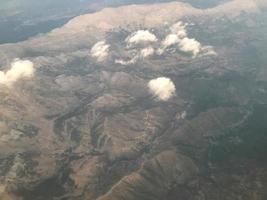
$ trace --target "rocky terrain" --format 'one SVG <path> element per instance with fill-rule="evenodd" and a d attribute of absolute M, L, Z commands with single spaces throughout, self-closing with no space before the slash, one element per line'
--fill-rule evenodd
<path fill-rule="evenodd" d="M 71 20 L 65 25 L 50 32 L 19 43 L 0 45 L 0 199 L 9 200 L 200 200 L 265 200 L 267 196 L 267 166 L 266 153 L 267 137 L 266 133 L 267 107 L 267 72 L 266 63 L 267 23 L 266 4 L 265 0 L 234 0 L 209 9 L 197 8 L 185 3 L 174 2 L 168 3 L 124 6 L 116 8 L 107 8 L 95 13 L 82 15 Z"/>

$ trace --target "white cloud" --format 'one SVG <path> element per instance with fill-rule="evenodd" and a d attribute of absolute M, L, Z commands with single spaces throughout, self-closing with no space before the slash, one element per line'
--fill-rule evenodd
<path fill-rule="evenodd" d="M 184 23 L 180 21 L 178 22 L 177 23 L 172 25 L 170 28 L 170 30 L 172 34 L 176 34 L 179 38 L 182 38 L 187 36 L 186 25 L 184 25 Z"/>
<path fill-rule="evenodd" d="M 143 58 L 145 58 L 153 55 L 155 51 L 153 47 L 149 47 L 141 49 L 140 53 L 140 57 Z"/>
<path fill-rule="evenodd" d="M 184 38 L 179 42 L 178 46 L 180 50 L 184 52 L 188 52 L 192 53 L 195 58 L 200 52 L 202 47 L 201 46 L 201 45 L 197 40 L 185 37 L 186 38 Z"/>
<path fill-rule="evenodd" d="M 195 58 L 200 52 L 202 47 L 201 46 L 200 42 L 193 38 L 188 38 L 186 29 L 186 25 L 182 22 L 180 21 L 170 27 L 170 30 L 172 34 L 168 35 L 164 41 L 163 42 L 163 46 L 164 44 L 165 48 L 174 44 L 178 44 L 179 51 L 180 50 L 184 52 L 192 53 Z"/>
<path fill-rule="evenodd" d="M 153 79 L 149 81 L 148 86 L 149 89 L 151 93 L 155 96 L 160 100 L 162 101 L 166 101 L 172 97 L 175 93 L 176 89 L 174 84 L 171 80 L 170 78 L 162 77 L 158 77 L 160 78 Z"/>
<path fill-rule="evenodd" d="M 135 56 L 128 60 L 118 59 L 115 60 L 115 62 L 116 64 L 127 65 L 135 64 L 138 60 L 146 58 L 153 55 L 155 53 L 155 49 L 152 47 L 148 47 L 144 48 L 140 50 L 139 51 Z"/>
<path fill-rule="evenodd" d="M 130 65 L 135 63 L 139 60 L 146 58 L 155 54 L 160 55 L 164 54 L 166 52 L 173 53 L 179 50 L 188 53 L 192 54 L 192 57 L 211 55 L 216 55 L 216 53 L 211 46 L 203 46 L 200 42 L 193 38 L 189 38 L 186 30 L 187 24 L 180 21 L 169 27 L 169 32 L 164 39 L 159 41 L 156 35 L 147 30 L 139 30 L 133 33 L 126 38 L 125 41 L 127 43 L 126 50 L 135 50 L 135 55 L 133 55 L 127 60 L 123 59 L 119 59 L 115 60 L 115 63 L 123 65 Z M 138 46 L 133 46 L 137 44 L 142 44 Z M 139 48 L 142 47 L 142 49 Z"/>
<path fill-rule="evenodd" d="M 181 30 L 177 32 L 178 37 L 181 38 L 188 36 L 187 35 L 187 34 L 186 30 Z"/>
<path fill-rule="evenodd" d="M 31 61 L 27 60 L 23 60 L 17 59 L 12 63 L 11 62 L 11 67 L 8 71 L 4 72 L 5 71 L 0 71 L 0 84 L 3 84 L 7 86 L 11 86 L 18 80 L 22 78 L 29 78 L 33 76 L 35 71 L 34 66 L 34 65 Z"/>
<path fill-rule="evenodd" d="M 183 113 L 178 113 L 176 116 L 177 120 L 184 119 L 182 120 L 186 119 L 187 115 L 187 112 L 185 111 L 181 112 Z"/>
<path fill-rule="evenodd" d="M 177 45 L 176 49 L 177 48 L 181 51 L 185 52 L 190 53 L 195 57 L 202 53 L 201 55 L 216 55 L 216 53 L 211 46 L 207 47 L 205 46 L 203 47 L 200 42 L 193 38 L 189 38 L 187 34 L 186 28 L 187 24 L 182 23 L 184 22 L 179 21 L 170 27 L 170 34 L 166 36 L 166 37 L 161 43 L 161 47 L 156 51 L 159 55 L 163 54 L 166 50 L 167 48 L 173 45 Z"/>
<path fill-rule="evenodd" d="M 105 61 L 109 53 L 110 45 L 106 44 L 106 41 L 99 41 L 101 42 L 97 42 L 91 49 L 91 53 L 90 51 L 92 57 L 97 58 L 95 59 L 99 62 L 101 62 Z"/>
<path fill-rule="evenodd" d="M 129 37 L 126 38 L 126 42 L 129 44 L 137 44 L 151 42 L 156 42 L 158 40 L 156 36 L 154 34 L 147 30 L 139 30 L 137 31 L 129 36 Z"/>
<path fill-rule="evenodd" d="M 138 58 L 136 55 L 134 58 L 133 56 L 133 58 L 129 60 L 117 59 L 115 61 L 116 64 L 125 65 L 129 65 L 133 64 L 137 62 Z"/>
<path fill-rule="evenodd" d="M 177 44 L 181 39 L 179 38 L 177 34 L 169 34 L 169 36 L 168 34 L 164 40 L 163 40 L 162 44 L 164 47 L 168 47 L 172 45 Z"/>
<path fill-rule="evenodd" d="M 184 119 L 187 117 L 187 112 L 185 111 L 183 111 L 181 115 L 181 118 Z"/>

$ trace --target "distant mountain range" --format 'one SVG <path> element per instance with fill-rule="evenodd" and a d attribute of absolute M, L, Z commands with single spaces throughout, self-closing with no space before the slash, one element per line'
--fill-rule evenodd
<path fill-rule="evenodd" d="M 38 34 L 48 32 L 53 29 L 62 25 L 75 16 L 99 10 L 106 7 L 134 4 L 154 3 L 163 2 L 169 2 L 175 0 L 48 0 L 44 1 L 28 0 L 0 0 L 0 43 L 9 43 L 21 41 Z M 229 0 L 181 0 L 181 2 L 189 3 L 196 7 L 209 7 Z"/>

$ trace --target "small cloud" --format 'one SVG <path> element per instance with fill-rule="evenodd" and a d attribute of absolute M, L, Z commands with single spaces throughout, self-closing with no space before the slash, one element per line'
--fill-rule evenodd
<path fill-rule="evenodd" d="M 129 65 L 133 64 L 137 62 L 138 58 L 136 55 L 134 58 L 133 56 L 133 58 L 129 60 L 117 59 L 115 61 L 116 64 L 125 65 Z"/>
<path fill-rule="evenodd" d="M 184 119 L 187 117 L 187 112 L 185 111 L 183 111 L 181 115 L 181 118 Z"/>
<path fill-rule="evenodd" d="M 197 57 L 200 53 L 202 56 L 209 55 L 216 55 L 216 53 L 211 46 L 202 46 L 200 42 L 193 38 L 189 38 L 187 32 L 186 28 L 187 24 L 182 23 L 184 22 L 179 21 L 170 27 L 170 34 L 166 36 L 166 37 L 161 43 L 161 47 L 156 52 L 160 55 L 164 53 L 168 47 L 170 47 L 177 44 L 176 48 L 183 52 L 190 53 L 195 57 Z"/>
<path fill-rule="evenodd" d="M 3 84 L 7 86 L 11 86 L 18 80 L 22 78 L 29 78 L 33 76 L 35 71 L 34 66 L 34 65 L 31 61 L 27 60 L 23 60 L 17 59 L 13 62 L 11 63 L 11 67 L 8 71 L 4 72 L 5 71 L 0 71 L 0 84 Z"/>
<path fill-rule="evenodd" d="M 186 25 L 182 22 L 180 21 L 170 27 L 170 30 L 172 34 L 176 34 L 179 38 L 182 38 L 187 36 Z"/>
<path fill-rule="evenodd" d="M 168 47 L 178 43 L 181 39 L 180 39 L 178 35 L 174 34 L 169 34 L 169 36 L 168 34 L 164 40 L 163 40 L 162 44 L 164 47 Z"/>
<path fill-rule="evenodd" d="M 140 53 L 140 57 L 143 58 L 145 58 L 153 55 L 155 51 L 153 47 L 149 47 L 141 49 Z"/>
<path fill-rule="evenodd" d="M 174 84 L 171 80 L 170 78 L 162 77 L 158 77 L 160 78 L 153 79 L 149 81 L 148 86 L 149 89 L 151 93 L 155 96 L 160 100 L 162 101 L 166 101 L 172 97 L 175 93 L 176 89 Z"/>
<path fill-rule="evenodd" d="M 135 64 L 138 60 L 146 58 L 153 55 L 155 53 L 155 49 L 152 47 L 147 47 L 145 48 L 144 48 L 140 50 L 139 49 L 139 53 L 138 51 L 137 54 L 130 59 L 128 60 L 120 59 L 116 59 L 115 62 L 116 64 L 127 65 Z"/>
<path fill-rule="evenodd" d="M 96 59 L 98 62 L 102 62 L 105 61 L 109 53 L 110 45 L 106 44 L 106 41 L 101 41 L 99 42 L 98 42 L 92 47 L 90 52 L 92 57 Z"/>
<path fill-rule="evenodd" d="M 156 36 L 154 34 L 147 30 L 139 30 L 137 31 L 129 36 L 130 37 L 127 37 L 125 41 L 130 45 L 133 44 L 140 44 L 150 42 L 157 42 L 158 40 Z"/>
<path fill-rule="evenodd" d="M 181 51 L 185 52 L 192 53 L 195 58 L 200 52 L 202 47 L 201 46 L 200 42 L 197 41 L 197 40 L 185 37 L 186 38 L 184 38 L 179 42 L 178 46 Z"/>
<path fill-rule="evenodd" d="M 168 35 L 167 35 L 165 39 L 161 42 L 161 47 L 157 50 L 157 54 L 162 55 L 168 47 L 172 46 L 173 45 L 178 44 L 181 39 L 179 38 L 177 34 L 170 34 Z"/>
<path fill-rule="evenodd" d="M 179 120 L 184 119 L 182 120 L 186 119 L 187 115 L 187 112 L 185 111 L 181 112 L 183 113 L 179 113 L 176 115 L 176 119 Z"/>
<path fill-rule="evenodd" d="M 165 40 L 165 46 L 167 47 L 174 44 L 178 44 L 178 46 L 179 50 L 184 52 L 191 53 L 192 53 L 195 58 L 200 52 L 202 47 L 201 46 L 200 42 L 193 38 L 188 38 L 186 28 L 186 24 L 184 24 L 184 23 L 180 21 L 170 27 L 170 30 L 172 34 L 168 35 Z"/>

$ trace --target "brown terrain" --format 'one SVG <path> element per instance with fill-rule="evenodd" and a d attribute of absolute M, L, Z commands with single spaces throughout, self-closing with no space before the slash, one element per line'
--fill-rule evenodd
<path fill-rule="evenodd" d="M 261 131 L 266 128 L 266 63 L 252 63 L 254 53 L 247 62 L 244 49 L 250 44 L 263 49 L 267 41 L 265 14 L 267 5 L 265 0 L 235 0 L 212 8 L 204 9 L 194 8 L 188 4 L 176 2 L 149 5 L 133 5 L 114 8 L 107 8 L 95 13 L 76 17 L 63 26 L 47 34 L 41 35 L 19 43 L 0 45 L 0 65 L 2 70 L 6 69 L 14 58 L 29 59 L 34 63 L 36 70 L 34 77 L 18 80 L 11 88 L 0 84 L 0 200 L 7 200 L 247 200 L 267 200 L 266 137 Z M 114 48 L 105 62 L 97 62 L 89 55 L 90 49 L 96 42 L 105 39 L 115 46 L 121 47 L 119 41 L 125 34 L 141 29 L 155 30 L 160 35 L 166 28 L 180 20 L 196 24 L 187 31 L 193 37 L 200 40 L 204 45 L 212 45 L 217 52 L 217 56 L 202 56 L 194 58 L 181 54 L 174 54 L 152 57 L 129 66 L 115 64 L 111 57 L 121 53 Z M 176 95 L 167 101 L 159 101 L 150 94 L 147 84 L 150 79 L 163 76 L 171 77 L 176 87 Z M 257 62 L 265 56 L 258 53 Z"/>

